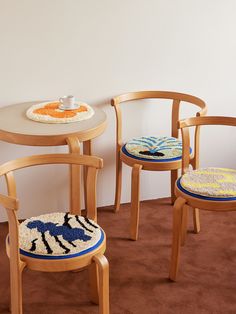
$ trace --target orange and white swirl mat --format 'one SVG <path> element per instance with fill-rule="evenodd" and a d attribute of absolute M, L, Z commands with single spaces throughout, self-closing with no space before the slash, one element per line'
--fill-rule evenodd
<path fill-rule="evenodd" d="M 46 102 L 38 104 L 32 105 L 26 112 L 26 116 L 30 119 L 38 122 L 47 123 L 67 123 L 76 122 L 88 119 L 92 117 L 95 111 L 88 105 L 84 103 L 76 101 L 76 109 L 68 110 L 63 110 L 59 108 L 61 104 L 59 101 L 54 101 L 52 102 Z"/>

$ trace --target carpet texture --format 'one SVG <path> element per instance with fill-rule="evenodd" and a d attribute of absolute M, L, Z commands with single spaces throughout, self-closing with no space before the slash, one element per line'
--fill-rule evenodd
<path fill-rule="evenodd" d="M 191 214 L 189 220 L 189 230 L 185 247 L 181 251 L 180 269 L 178 282 L 174 283 L 168 280 L 168 273 L 171 248 L 172 209 L 168 198 L 141 202 L 139 237 L 137 243 L 128 239 L 129 217 L 129 204 L 122 205 L 119 213 L 115 214 L 111 211 L 111 207 L 99 209 L 98 222 L 106 232 L 108 239 L 106 255 L 110 264 L 110 294 L 111 314 L 207 314 L 236 313 L 236 274 L 235 270 L 236 262 L 236 213 L 218 213 L 201 211 L 201 232 L 197 235 L 192 233 L 192 225 Z M 31 271 L 26 269 L 23 274 L 23 298 L 24 314 L 65 314 L 86 313 L 93 314 L 98 313 L 98 306 L 90 304 L 87 270 L 76 273 L 46 273 Z M 0 228 L 0 313 L 9 313 L 10 292 L 9 287 L 9 265 L 5 250 L 5 237 L 7 233 L 7 223 L 1 223 Z"/>

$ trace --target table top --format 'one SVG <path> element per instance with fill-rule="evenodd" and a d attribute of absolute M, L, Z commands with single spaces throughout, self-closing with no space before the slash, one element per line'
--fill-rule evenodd
<path fill-rule="evenodd" d="M 0 108 L 0 140 L 12 143 L 33 146 L 52 146 L 67 145 L 66 138 L 76 136 L 81 141 L 86 141 L 95 138 L 104 132 L 106 125 L 106 114 L 100 109 L 93 107 L 94 111 L 94 115 L 89 119 L 77 122 L 57 124 L 42 123 L 31 120 L 26 117 L 26 112 L 28 108 L 35 104 L 41 103 L 43 101 L 37 101 L 33 102 L 21 103 Z"/>

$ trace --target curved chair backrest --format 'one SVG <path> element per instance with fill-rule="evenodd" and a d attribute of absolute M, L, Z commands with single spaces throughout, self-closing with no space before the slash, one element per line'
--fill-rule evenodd
<path fill-rule="evenodd" d="M 206 117 L 198 117 L 185 119 L 178 122 L 178 128 L 181 129 L 183 143 L 182 162 L 182 174 L 186 173 L 189 169 L 190 159 L 189 152 L 188 154 L 190 147 L 190 142 L 189 127 L 197 127 L 205 125 L 219 125 L 232 126 L 236 126 L 236 119 L 235 117 L 213 116 L 208 116 Z M 199 159 L 199 156 L 196 157 Z M 196 142 L 196 137 L 195 140 Z"/>
<path fill-rule="evenodd" d="M 191 95 L 180 93 L 168 91 L 139 91 L 137 92 L 132 92 L 128 93 L 112 98 L 111 105 L 114 106 L 116 113 L 116 119 L 117 123 L 116 130 L 117 150 L 119 151 L 122 145 L 122 118 L 121 113 L 120 104 L 124 102 L 145 99 L 163 99 L 172 100 L 172 127 L 171 136 L 178 138 L 178 130 L 177 123 L 179 119 L 179 115 L 180 105 L 181 102 L 187 102 L 196 105 L 201 109 L 196 114 L 196 116 L 204 116 L 207 112 L 207 107 L 204 101 L 197 97 Z M 199 136 L 199 128 L 196 128 L 195 137 L 198 138 Z M 198 150 L 198 147 L 195 147 L 195 151 Z M 195 142 L 198 143 L 198 141 Z"/>
<path fill-rule="evenodd" d="M 5 163 L 0 166 L 0 176 L 5 176 L 8 192 L 8 196 L 0 194 L 0 204 L 5 207 L 7 212 L 9 224 L 9 232 L 11 241 L 10 244 L 14 247 L 18 247 L 18 222 L 16 212 L 19 207 L 19 202 L 17 198 L 16 187 L 16 183 L 14 178 L 13 171 L 29 167 L 36 166 L 46 165 L 51 164 L 58 164 L 79 165 L 88 167 L 87 182 L 87 193 L 86 197 L 87 205 L 87 217 L 96 221 L 97 214 L 96 205 L 96 186 L 97 170 L 103 167 L 103 162 L 100 158 L 93 156 L 89 156 L 74 154 L 46 154 L 44 155 L 38 155 L 16 159 Z M 74 188 L 71 190 L 76 191 L 76 189 Z"/>

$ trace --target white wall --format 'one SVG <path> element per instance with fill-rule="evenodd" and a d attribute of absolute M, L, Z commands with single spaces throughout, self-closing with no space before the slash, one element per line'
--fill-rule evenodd
<path fill-rule="evenodd" d="M 103 157 L 105 166 L 99 175 L 98 190 L 98 206 L 112 204 L 114 196 L 115 152 L 115 115 L 108 101 L 112 96 L 129 91 L 142 90 L 173 90 L 192 94 L 203 98 L 209 106 L 209 115 L 236 115 L 236 97 L 235 84 L 236 62 L 236 21 L 235 17 L 236 5 L 235 0 L 164 0 L 102 0 L 98 1 L 94 0 L 0 0 L 0 106 L 31 100 L 55 99 L 65 94 L 72 94 L 91 105 L 101 107 L 107 114 L 109 123 L 106 132 L 93 142 L 94 154 Z M 52 171 L 51 173 L 39 171 L 34 186 L 28 182 L 32 173 L 19 177 L 21 184 L 25 184 L 28 193 L 19 188 L 23 199 L 21 217 L 42 212 L 45 205 L 51 210 L 58 206 L 64 208 L 67 201 L 65 172 Z M 217 128 L 203 129 L 202 136 L 202 165 L 216 165 L 230 167 L 235 167 L 236 137 L 231 128 Z M 163 103 L 156 108 L 151 107 L 144 111 L 139 105 L 137 111 L 133 106 L 127 109 L 133 116 L 126 125 L 128 136 L 153 133 L 167 134 L 169 130 L 170 112 Z M 169 195 L 169 173 L 160 173 L 143 172 L 140 198 L 145 199 L 161 197 Z M 65 148 L 50 147 L 46 148 L 26 147 L 0 142 L 0 163 L 17 157 L 37 153 L 65 151 Z M 127 202 L 130 198 L 130 169 L 125 167 L 122 201 Z M 52 186 L 54 174 L 57 175 L 56 193 Z M 43 184 L 43 174 L 47 176 L 48 188 Z M 7 216 L 0 210 L 0 220 L 4 220 Z M 45 201 L 38 195 L 37 190 L 45 194 Z M 185 108 L 183 114 L 194 114 Z"/>

